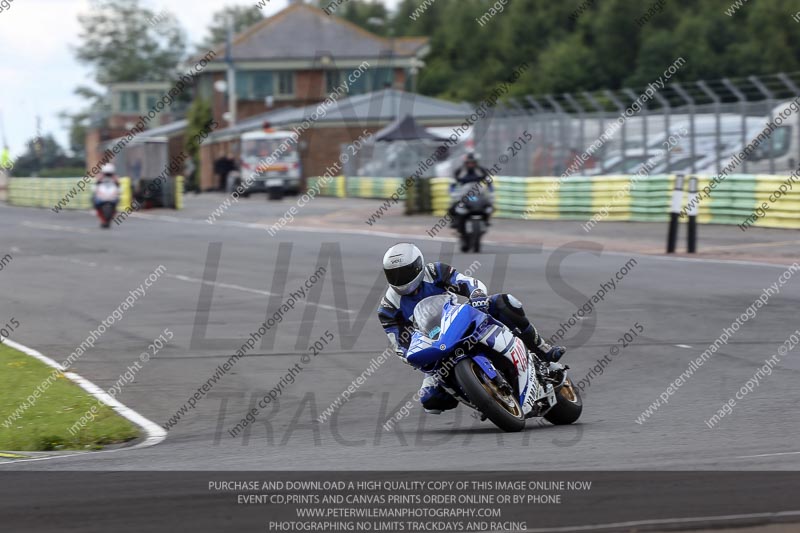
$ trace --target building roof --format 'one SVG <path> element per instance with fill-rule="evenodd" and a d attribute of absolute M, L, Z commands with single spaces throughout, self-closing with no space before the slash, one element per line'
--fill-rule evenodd
<path fill-rule="evenodd" d="M 185 130 L 188 125 L 188 120 L 182 119 L 160 126 L 154 127 L 143 132 L 139 135 L 143 137 L 159 137 L 161 136 L 170 137 Z"/>
<path fill-rule="evenodd" d="M 428 43 L 428 38 L 410 38 L 388 39 L 373 34 L 340 17 L 328 15 L 322 10 L 307 4 L 294 4 L 280 12 L 255 24 L 234 38 L 231 46 L 233 61 L 308 60 L 318 59 L 326 55 L 336 59 L 364 58 L 386 55 L 392 50 L 395 57 L 413 57 L 425 54 Z M 218 48 L 219 52 L 213 62 L 225 61 L 227 46 L 223 43 Z"/>
<path fill-rule="evenodd" d="M 472 112 L 468 104 L 464 103 L 459 104 L 414 93 L 406 92 L 394 89 L 385 89 L 380 91 L 354 96 L 336 101 L 317 122 L 337 122 L 357 120 L 364 122 L 368 121 L 389 122 L 406 115 L 412 116 L 416 121 L 457 120 L 462 120 Z M 299 122 L 314 115 L 320 104 L 316 104 L 296 109 L 294 116 L 289 115 L 283 118 Z"/>
<path fill-rule="evenodd" d="M 131 143 L 156 141 L 161 142 L 165 142 L 171 137 L 177 134 L 182 134 L 188 125 L 188 120 L 182 119 L 164 125 L 151 128 L 135 135 Z M 100 142 L 102 146 L 113 146 L 123 139 L 127 137 L 126 135 Z"/>
<path fill-rule="evenodd" d="M 456 103 L 393 89 L 386 89 L 381 91 L 340 99 L 328 107 L 322 103 L 301 107 L 292 107 L 282 108 L 241 120 L 234 127 L 216 130 L 211 136 L 212 141 L 220 141 L 237 137 L 246 132 L 261 130 L 265 122 L 269 122 L 274 128 L 288 128 L 301 125 L 306 120 L 311 121 L 316 112 L 318 118 L 312 123 L 318 125 L 347 123 L 368 124 L 388 124 L 405 117 L 412 117 L 415 121 L 427 123 L 431 125 L 447 125 L 461 122 L 472 113 L 471 105 L 464 103 Z M 136 139 L 140 141 L 162 139 L 184 132 L 189 122 L 184 119 L 149 129 L 137 135 Z M 114 143 L 119 139 L 112 139 L 106 143 Z"/>
<path fill-rule="evenodd" d="M 274 128 L 289 128 L 300 125 L 307 120 L 311 123 L 315 113 L 318 118 L 312 122 L 316 125 L 336 125 L 344 123 L 370 124 L 387 124 L 401 117 L 410 116 L 416 121 L 433 125 L 445 125 L 463 122 L 473 111 L 467 103 L 455 103 L 393 89 L 386 89 L 380 91 L 341 99 L 326 108 L 324 102 L 303 107 L 284 108 L 251 117 L 240 122 L 236 126 L 214 132 L 211 137 L 215 142 L 237 136 L 245 132 L 261 129 L 265 122 L 269 122 Z"/>

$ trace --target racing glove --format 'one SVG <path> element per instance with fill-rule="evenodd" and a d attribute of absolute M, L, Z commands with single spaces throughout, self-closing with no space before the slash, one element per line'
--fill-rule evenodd
<path fill-rule="evenodd" d="M 469 302 L 472 307 L 485 313 L 488 313 L 489 307 L 489 298 L 483 290 L 479 289 L 475 289 L 471 294 L 469 298 Z"/>
<path fill-rule="evenodd" d="M 411 365 L 410 364 L 407 359 L 407 349 L 402 347 L 403 346 L 395 345 L 394 347 L 396 356 L 397 356 L 403 363 Z"/>

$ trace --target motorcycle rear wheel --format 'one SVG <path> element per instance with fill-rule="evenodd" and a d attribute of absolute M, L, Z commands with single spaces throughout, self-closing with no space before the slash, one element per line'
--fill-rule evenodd
<path fill-rule="evenodd" d="M 461 386 L 470 402 L 483 414 L 499 428 L 507 432 L 518 432 L 525 428 L 525 418 L 519 403 L 512 393 L 510 394 L 500 391 L 496 384 L 488 377 L 480 366 L 472 358 L 464 358 L 455 366 L 455 375 L 458 382 Z"/>

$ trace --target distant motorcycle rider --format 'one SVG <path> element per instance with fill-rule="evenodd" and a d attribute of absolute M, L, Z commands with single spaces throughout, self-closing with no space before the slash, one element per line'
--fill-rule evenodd
<path fill-rule="evenodd" d="M 93 203 L 98 217 L 102 223 L 102 228 L 108 228 L 110 225 L 110 220 L 105 220 L 102 210 L 103 203 L 111 203 L 115 211 L 119 201 L 120 183 L 116 174 L 116 170 L 113 164 L 108 163 L 102 166 L 100 175 L 96 179 L 93 189 Z"/>
<path fill-rule="evenodd" d="M 471 151 L 465 156 L 463 165 L 456 170 L 454 174 L 454 182 L 450 188 L 451 195 L 458 194 L 463 194 L 464 185 L 475 184 L 483 184 L 489 189 L 490 193 L 494 191 L 491 175 L 488 170 L 479 165 L 478 157 Z M 456 212 L 456 207 L 461 201 L 461 197 L 454 197 L 448 213 L 451 218 L 450 228 L 458 228 L 461 233 L 464 233 L 464 228 L 465 218 Z M 489 224 L 489 214 L 485 214 L 485 221 Z"/>
<path fill-rule="evenodd" d="M 116 174 L 116 170 L 113 164 L 108 163 L 102 166 L 101 172 L 97 177 L 95 181 L 95 186 L 105 181 L 110 181 L 119 187 L 119 180 Z"/>
<path fill-rule="evenodd" d="M 487 295 L 487 288 L 481 281 L 458 272 L 455 268 L 440 262 L 426 263 L 420 250 L 412 243 L 397 243 L 386 252 L 383 259 L 383 267 L 389 286 L 378 309 L 378 317 L 392 347 L 400 358 L 405 360 L 413 330 L 412 322 L 414 309 L 422 299 L 448 292 L 468 298 L 471 306 L 488 314 L 508 327 L 539 360 L 555 364 L 565 353 L 565 348 L 547 344 L 527 317 L 519 300 L 510 294 Z M 420 392 L 420 400 L 425 411 L 431 414 L 439 414 L 458 405 L 458 401 L 441 387 L 435 373 L 426 373 Z"/>

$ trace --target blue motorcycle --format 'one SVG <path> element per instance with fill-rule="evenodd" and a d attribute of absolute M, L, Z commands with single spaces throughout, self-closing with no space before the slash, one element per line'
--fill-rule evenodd
<path fill-rule="evenodd" d="M 582 411 L 582 401 L 579 393 L 568 377 L 568 366 L 563 366 L 555 371 L 529 354 L 521 340 L 507 327 L 487 314 L 477 310 L 467 304 L 459 304 L 455 295 L 449 293 L 428 297 L 418 303 L 414 311 L 414 331 L 407 354 L 407 362 L 421 371 L 434 374 L 442 387 L 462 403 L 474 409 L 501 429 L 509 432 L 522 431 L 527 418 L 542 417 L 556 425 L 571 424 L 578 420 Z"/>

